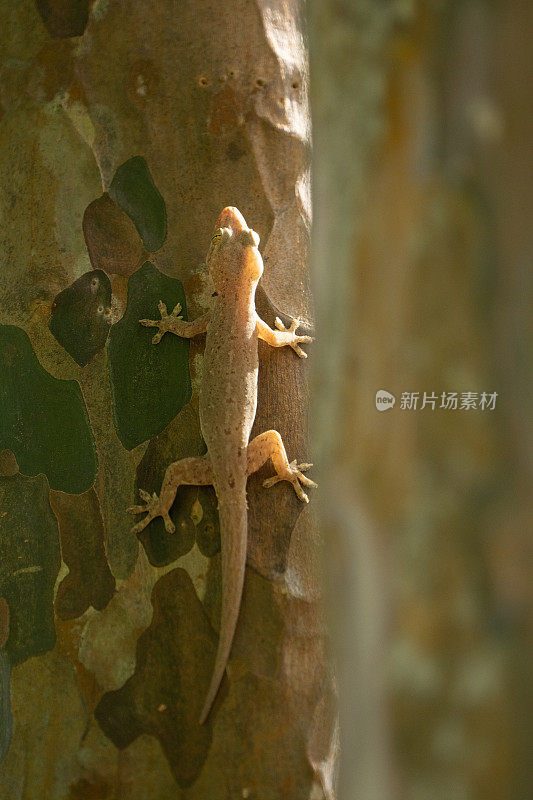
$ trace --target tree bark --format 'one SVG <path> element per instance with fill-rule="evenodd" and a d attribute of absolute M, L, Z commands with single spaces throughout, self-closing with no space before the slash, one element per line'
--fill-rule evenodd
<path fill-rule="evenodd" d="M 26 473 L 5 444 L 1 484 L 9 568 L 3 577 L 2 629 L 12 623 L 1 665 L 3 686 L 11 677 L 12 739 L 9 707 L 3 712 L 1 795 L 12 798 L 199 798 L 332 798 L 328 766 L 335 721 L 319 603 L 316 530 L 312 508 L 302 508 L 287 485 L 261 490 L 268 467 L 249 481 L 250 543 L 243 604 L 226 680 L 207 724 L 201 728 L 191 710 L 208 680 L 216 647 L 221 588 L 215 507 L 209 494 L 182 496 L 183 533 L 171 541 L 161 528 L 136 542 L 126 510 L 172 458 L 201 452 L 196 389 L 202 361 L 202 345 L 191 345 L 192 399 L 164 420 L 138 387 L 134 399 L 154 421 L 155 433 L 142 437 L 143 419 L 126 401 L 140 376 L 128 366 L 136 357 L 136 329 L 130 321 L 151 291 L 185 292 L 189 320 L 207 311 L 212 291 L 203 264 L 214 222 L 224 205 L 236 205 L 261 237 L 265 271 L 257 307 L 271 325 L 277 312 L 309 319 L 310 301 L 306 262 L 310 225 L 308 75 L 302 13 L 299 2 L 130 0 L 63 3 L 24 0 L 0 7 L 4 54 L 1 78 L 0 166 L 3 276 L 0 282 L 0 323 L 28 333 L 13 340 L 22 363 L 41 374 L 32 356 L 58 382 L 45 385 L 63 404 L 66 379 L 79 409 L 77 424 L 92 432 L 98 465 L 95 481 L 77 494 L 66 491 L 61 475 L 50 492 L 57 463 L 33 470 L 34 442 L 29 442 Z M 290 458 L 306 461 L 308 395 L 305 362 L 261 346 L 259 404 L 254 433 L 273 427 L 283 435 Z M 80 320 L 94 333 L 93 314 L 108 315 L 111 328 L 106 348 L 95 344 L 104 329 L 87 345 Z M 61 415 L 50 435 L 61 439 Z M 171 391 L 188 393 L 180 377 Z M 78 442 L 62 443 L 70 458 Z M 83 484 L 87 464 L 75 462 Z M 16 564 L 21 554 L 26 588 Z"/>

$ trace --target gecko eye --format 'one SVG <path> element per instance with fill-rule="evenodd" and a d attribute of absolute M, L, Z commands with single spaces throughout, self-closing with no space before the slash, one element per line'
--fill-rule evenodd
<path fill-rule="evenodd" d="M 218 228 L 214 233 L 211 239 L 211 243 L 214 245 L 218 244 L 224 238 L 229 238 L 231 235 L 231 230 L 227 228 Z"/>
<path fill-rule="evenodd" d="M 216 230 L 211 239 L 211 242 L 214 244 L 218 243 L 222 238 L 223 236 L 223 230 L 224 229 L 220 228 Z"/>

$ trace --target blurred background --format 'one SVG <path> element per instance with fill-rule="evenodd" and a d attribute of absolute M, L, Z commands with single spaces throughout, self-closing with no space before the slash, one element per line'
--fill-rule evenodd
<path fill-rule="evenodd" d="M 322 511 L 327 544 L 325 563 L 330 582 L 330 617 L 337 641 L 344 752 L 340 796 L 344 798 L 400 798 L 407 800 L 526 800 L 533 797 L 533 555 L 532 470 L 533 120 L 533 5 L 527 0 L 419 0 L 391 2 L 313 2 L 311 10 L 311 86 L 314 121 L 314 272 L 319 333 L 315 377 L 315 438 L 329 500 Z M 460 408 L 461 393 L 498 393 L 494 409 Z M 394 409 L 377 411 L 374 395 L 383 388 L 397 397 Z M 418 409 L 401 408 L 402 392 L 420 392 Z M 458 410 L 440 408 L 442 393 L 459 392 Z M 424 392 L 437 394 L 435 408 L 420 408 Z"/>

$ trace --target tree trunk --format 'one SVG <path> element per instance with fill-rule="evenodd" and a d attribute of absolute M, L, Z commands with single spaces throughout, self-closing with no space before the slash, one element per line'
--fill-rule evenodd
<path fill-rule="evenodd" d="M 158 491 L 164 469 L 174 459 L 203 452 L 197 413 L 197 388 L 202 366 L 202 344 L 166 339 L 155 349 L 138 319 L 157 314 L 157 301 L 180 302 L 189 320 L 207 312 L 213 292 L 203 263 L 215 221 L 223 206 L 236 205 L 261 237 L 265 270 L 257 308 L 270 325 L 278 312 L 309 319 L 310 304 L 306 262 L 310 223 L 308 78 L 299 2 L 205 2 L 83 0 L 73 3 L 24 0 L 0 5 L 2 48 L 0 147 L 2 275 L 0 281 L 2 436 L 0 627 L 2 797 L 56 800 L 71 798 L 210 798 L 317 798 L 332 793 L 329 762 L 334 723 L 331 682 L 324 653 L 313 510 L 300 504 L 286 484 L 262 490 L 268 467 L 249 480 L 249 550 L 243 604 L 226 679 L 206 725 L 198 726 L 197 706 L 203 701 L 215 654 L 220 604 L 220 545 L 215 501 L 211 489 L 180 489 L 173 512 L 178 532 L 172 537 L 156 519 L 136 541 L 126 509 L 137 501 L 136 489 Z M 274 427 L 281 432 L 290 458 L 307 461 L 307 367 L 290 353 L 261 347 L 259 403 L 254 433 Z"/>

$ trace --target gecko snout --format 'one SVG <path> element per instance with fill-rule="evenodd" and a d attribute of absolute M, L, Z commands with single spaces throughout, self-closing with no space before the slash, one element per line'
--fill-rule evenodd
<path fill-rule="evenodd" d="M 236 207 L 228 206 L 223 209 L 217 220 L 216 227 L 224 228 L 226 227 L 231 229 L 235 232 L 241 232 L 249 229 L 242 214 Z"/>

